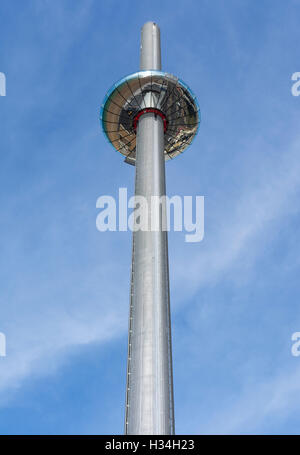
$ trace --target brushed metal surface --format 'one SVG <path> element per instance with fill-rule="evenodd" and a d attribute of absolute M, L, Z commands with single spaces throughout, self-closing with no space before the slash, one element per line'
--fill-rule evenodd
<path fill-rule="evenodd" d="M 166 214 L 164 210 L 153 210 L 149 215 L 149 221 L 153 217 L 157 221 L 158 230 L 139 231 L 133 232 L 133 240 L 130 305 L 128 349 L 125 434 L 174 434 L 174 411 L 172 365 L 171 329 L 169 291 L 169 277 L 167 232 L 163 230 Z M 163 120 L 158 116 L 152 113 L 144 113 L 139 120 L 137 130 L 135 196 L 145 196 L 150 209 L 152 196 L 162 196 L 166 195 L 164 148 L 164 133 Z M 159 46 L 159 40 L 147 39 L 147 34 L 152 32 L 148 22 L 144 27 L 142 33 L 142 53 L 147 53 L 146 57 L 141 56 L 141 65 L 150 60 L 158 66 L 160 62 L 160 50 L 154 50 L 152 45 Z M 151 60 L 148 55 L 151 51 L 155 57 Z"/>
<path fill-rule="evenodd" d="M 161 70 L 161 55 L 160 34 L 160 30 L 157 24 L 151 21 L 144 24 L 141 31 L 140 61 L 140 70 Z"/>

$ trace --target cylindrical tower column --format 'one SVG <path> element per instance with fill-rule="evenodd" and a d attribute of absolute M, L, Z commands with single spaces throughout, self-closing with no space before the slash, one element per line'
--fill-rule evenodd
<path fill-rule="evenodd" d="M 144 24 L 141 31 L 140 61 L 140 70 L 161 70 L 161 53 L 160 36 L 160 32 L 159 27 L 155 23 L 150 21 Z"/>
<path fill-rule="evenodd" d="M 162 197 L 166 195 L 164 145 L 164 126 L 162 118 L 154 113 L 147 112 L 140 116 L 137 127 L 135 195 L 144 197 L 148 205 L 148 219 L 149 225 L 147 231 L 139 230 L 133 233 L 133 240 L 129 334 L 125 428 L 126 434 L 174 434 L 174 414 L 171 335 L 167 233 L 163 228 L 166 224 L 166 214 L 164 210 L 157 210 L 158 204 L 151 204 L 153 197 Z M 147 22 L 142 29 L 141 48 L 141 61 L 140 65 L 142 70 L 161 70 L 160 43 L 160 34 L 158 26 L 152 22 Z"/>

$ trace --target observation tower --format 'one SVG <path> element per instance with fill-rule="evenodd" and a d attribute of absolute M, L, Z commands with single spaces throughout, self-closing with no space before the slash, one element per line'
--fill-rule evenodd
<path fill-rule="evenodd" d="M 143 196 L 148 203 L 148 219 L 155 221 L 148 230 L 139 229 L 136 223 L 133 231 L 128 345 L 125 427 L 125 434 L 171 435 L 175 433 L 173 386 L 171 329 L 169 283 L 168 245 L 165 203 L 155 207 L 151 207 L 151 197 L 156 196 L 162 198 L 166 195 L 165 172 L 165 161 L 176 157 L 190 144 L 197 133 L 200 121 L 200 110 L 195 97 L 186 84 L 175 76 L 161 71 L 160 28 L 153 22 L 148 22 L 141 28 L 140 71 L 125 77 L 115 84 L 108 92 L 101 107 L 101 121 L 104 133 L 115 149 L 125 156 L 125 162 L 135 166 L 135 197 Z"/>

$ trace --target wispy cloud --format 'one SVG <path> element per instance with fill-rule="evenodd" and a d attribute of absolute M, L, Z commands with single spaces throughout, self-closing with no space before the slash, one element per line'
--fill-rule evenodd
<path fill-rule="evenodd" d="M 263 137 L 254 138 L 253 143 L 245 143 L 244 156 L 256 156 L 259 160 L 259 166 L 255 166 L 246 159 L 241 169 L 252 168 L 250 173 L 242 176 L 238 192 L 234 194 L 224 193 L 219 199 L 218 210 L 210 209 L 211 198 L 207 198 L 205 202 L 206 219 L 210 219 L 206 221 L 204 241 L 191 251 L 187 246 L 180 248 L 180 254 L 173 265 L 174 271 L 174 283 L 181 283 L 178 287 L 179 293 L 173 293 L 179 300 L 183 300 L 183 294 L 187 296 L 192 295 L 205 284 L 214 283 L 223 277 L 224 273 L 233 280 L 242 280 L 240 273 L 247 269 L 255 266 L 255 262 L 264 252 L 264 246 L 266 241 L 277 237 L 281 223 L 285 223 L 289 217 L 299 212 L 298 202 L 300 187 L 300 141 L 297 134 L 288 139 L 283 151 L 278 156 L 278 149 L 267 144 Z M 187 269 L 186 264 L 192 260 L 193 267 Z M 283 130 L 278 135 L 286 135 Z"/>
<path fill-rule="evenodd" d="M 263 381 L 248 386 L 242 393 L 235 398 L 234 403 L 226 408 L 218 409 L 218 412 L 211 416 L 208 422 L 201 422 L 198 431 L 202 434 L 247 434 L 264 433 L 264 425 L 271 420 L 279 421 L 283 421 L 293 412 L 299 409 L 300 401 L 299 395 L 300 385 L 300 367 L 291 369 L 273 378 L 268 378 Z M 267 434 L 270 429 L 265 431 Z"/>

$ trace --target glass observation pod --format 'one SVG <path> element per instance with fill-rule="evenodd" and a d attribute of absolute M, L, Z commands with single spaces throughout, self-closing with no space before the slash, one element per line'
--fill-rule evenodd
<path fill-rule="evenodd" d="M 198 131 L 200 120 L 200 109 L 195 96 L 185 83 L 169 73 L 151 70 L 152 71 L 141 71 L 130 75 L 122 79 L 109 90 L 101 107 L 100 119 L 102 123 L 103 131 L 114 148 L 125 156 L 125 162 L 134 165 L 136 156 L 136 128 L 139 117 L 146 112 L 152 112 L 161 117 L 164 123 L 164 151 L 166 160 L 171 159 L 182 153 L 186 147 L 190 145 Z"/>

